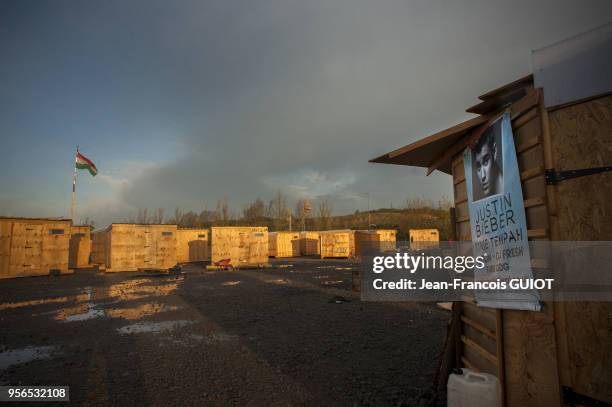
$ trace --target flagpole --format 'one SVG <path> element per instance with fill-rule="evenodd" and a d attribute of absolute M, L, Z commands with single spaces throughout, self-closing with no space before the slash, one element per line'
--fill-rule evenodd
<path fill-rule="evenodd" d="M 72 194 L 71 215 L 71 222 L 73 225 L 75 224 L 74 219 L 75 204 L 76 186 L 77 172 L 77 168 L 76 163 L 79 150 L 78 144 L 76 148 L 75 161 L 72 188 Z"/>

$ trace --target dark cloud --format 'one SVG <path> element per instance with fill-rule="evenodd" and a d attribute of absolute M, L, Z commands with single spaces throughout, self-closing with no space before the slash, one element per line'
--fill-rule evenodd
<path fill-rule="evenodd" d="M 222 4 L 192 16 L 185 32 L 168 32 L 167 42 L 182 41 L 212 60 L 194 79 L 193 87 L 205 94 L 213 77 L 212 99 L 206 98 L 201 120 L 185 140 L 182 158 L 144 176 L 122 197 L 136 207 L 155 202 L 161 206 L 183 205 L 189 207 L 214 206 L 215 199 L 225 196 L 238 206 L 258 196 L 269 197 L 279 188 L 294 196 L 325 196 L 335 201 L 336 212 L 363 208 L 365 193 L 370 193 L 373 206 L 404 202 L 405 198 L 421 196 L 434 199 L 452 194 L 447 176 L 423 178 L 424 170 L 368 164 L 369 159 L 468 117 L 461 112 L 482 92 L 530 72 L 530 50 L 594 25 L 593 10 L 603 8 L 607 2 L 593 2 L 591 9 L 571 2 L 412 1 L 348 1 L 303 2 L 264 1 L 226 10 Z M 213 24 L 200 32 L 202 17 Z M 214 37 L 212 43 L 201 37 Z"/>
<path fill-rule="evenodd" d="M 423 197 L 435 200 L 452 194 L 450 178 L 444 175 L 423 176 L 426 170 L 367 163 L 370 159 L 470 117 L 462 110 L 475 103 L 477 95 L 531 72 L 530 51 L 611 20 L 609 0 L 572 1 L 568 0 L 519 1 L 483 0 L 283 0 L 147 1 L 111 1 L 96 2 L 15 2 L 0 19 L 0 46 L 10 62 L 0 66 L 8 99 L 0 97 L 0 104 L 9 108 L 0 115 L 11 134 L 34 116 L 40 125 L 31 134 L 73 135 L 55 148 L 71 152 L 76 140 L 89 136 L 88 147 L 104 174 L 83 191 L 81 213 L 104 223 L 125 218 L 140 208 L 195 209 L 214 206 L 217 199 L 227 197 L 235 210 L 257 197 L 268 199 L 279 188 L 296 200 L 304 195 L 332 199 L 336 214 L 366 208 L 368 193 L 372 207 L 399 205 L 409 198 Z M 16 194 L 0 202 L 0 207 L 13 207 L 19 198 Z M 41 111 L 31 110 L 32 101 L 44 100 Z M 108 188 L 109 196 L 100 197 L 100 183 Z M 30 194 L 44 208 L 52 203 Z M 122 162 L 134 161 L 128 171 Z"/>

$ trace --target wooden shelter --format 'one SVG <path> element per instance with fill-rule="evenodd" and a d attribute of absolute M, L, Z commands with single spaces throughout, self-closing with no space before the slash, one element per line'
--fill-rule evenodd
<path fill-rule="evenodd" d="M 214 264 L 221 262 L 226 262 L 233 266 L 238 267 L 244 266 L 248 267 L 268 264 L 268 227 L 211 227 L 211 262 Z"/>
<path fill-rule="evenodd" d="M 269 241 L 268 245 L 269 253 L 269 257 L 274 257 L 278 258 L 287 257 L 295 257 L 300 256 L 300 236 L 299 232 L 287 232 L 282 231 L 278 232 L 272 232 L 268 233 L 268 237 Z"/>
<path fill-rule="evenodd" d="M 381 252 L 381 234 L 374 230 L 360 230 L 358 231 L 354 231 L 355 248 L 354 252 L 356 256 L 360 256 L 368 254 L 375 254 Z"/>
<path fill-rule="evenodd" d="M 422 250 L 435 248 L 439 248 L 439 231 L 436 229 L 410 229 L 408 235 L 409 236 L 410 248 L 413 250 Z"/>
<path fill-rule="evenodd" d="M 201 262 L 210 260 L 210 251 L 209 230 L 207 229 L 189 228 L 177 228 L 176 240 L 177 246 L 176 251 L 177 263 L 197 262 Z"/>
<path fill-rule="evenodd" d="M 346 229 L 348 230 L 338 230 L 320 231 L 320 258 L 350 258 L 355 256 L 355 231 Z"/>
<path fill-rule="evenodd" d="M 320 232 L 314 231 L 304 231 L 300 233 L 300 252 L 302 256 L 316 256 L 320 255 Z"/>
<path fill-rule="evenodd" d="M 379 250 L 382 252 L 390 252 L 396 250 L 397 234 L 397 230 L 393 229 L 378 229 L 374 231 L 379 235 Z"/>
<path fill-rule="evenodd" d="M 90 256 L 92 247 L 91 234 L 91 226 L 87 225 L 81 226 L 71 226 L 71 230 L 69 248 L 69 268 L 86 268 L 90 266 Z"/>
<path fill-rule="evenodd" d="M 70 219 L 40 219 L 18 218 L 0 218 L 0 279 L 7 278 L 45 275 L 54 274 L 65 274 L 74 272 L 69 267 Z"/>
<path fill-rule="evenodd" d="M 167 269 L 177 264 L 176 243 L 177 225 L 154 225 L 124 224 L 114 223 L 104 230 L 95 232 L 93 240 L 93 258 L 95 263 L 104 267 L 108 272 L 136 271 L 140 269 Z"/>
<path fill-rule="evenodd" d="M 558 84 L 543 88 L 534 85 L 534 76 L 530 75 L 480 96 L 481 102 L 466 110 L 478 116 L 372 160 L 372 162 L 425 167 L 429 173 L 436 170 L 452 175 L 455 211 L 454 227 L 457 240 L 470 241 L 470 221 L 462 151 L 482 134 L 489 121 L 507 109 L 510 113 L 527 220 L 529 240 L 612 240 L 612 173 L 606 171 L 612 163 L 612 89 L 611 83 L 596 84 L 601 93 L 575 98 L 565 94 L 561 105 L 545 104 L 544 94 L 565 91 L 562 87 L 589 79 L 589 68 L 598 64 L 594 59 L 580 64 L 581 70 L 571 70 L 551 79 Z M 596 405 L 595 401 L 612 403 L 612 337 L 610 333 L 611 302 L 545 302 L 541 312 L 478 307 L 470 297 L 453 305 L 453 326 L 456 349 L 456 365 L 495 374 L 502 384 L 505 406 Z M 574 54 L 550 69 L 568 69 L 574 59 L 585 56 L 575 49 L 577 38 L 573 38 Z M 532 268 L 549 268 L 551 259 L 532 259 Z M 562 43 L 550 53 L 558 59 L 566 51 L 568 45 Z M 546 68 L 536 70 L 537 75 L 546 75 Z M 612 79 L 608 69 L 607 80 Z"/>

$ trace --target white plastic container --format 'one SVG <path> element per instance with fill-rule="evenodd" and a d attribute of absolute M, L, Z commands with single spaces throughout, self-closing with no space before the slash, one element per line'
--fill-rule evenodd
<path fill-rule="evenodd" d="M 482 373 L 476 372 L 471 369 L 463 368 L 461 374 L 452 373 L 449 377 L 447 387 L 447 407 L 471 407 L 475 406 L 482 407 L 501 407 L 501 391 L 499 381 L 496 376 L 486 373 Z"/>

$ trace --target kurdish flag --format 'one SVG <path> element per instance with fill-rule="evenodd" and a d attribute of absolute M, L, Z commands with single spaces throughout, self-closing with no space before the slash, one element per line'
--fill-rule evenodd
<path fill-rule="evenodd" d="M 93 162 L 89 159 L 77 151 L 75 161 L 75 165 L 77 169 L 87 169 L 92 176 L 96 175 L 98 171 L 97 168 Z"/>

